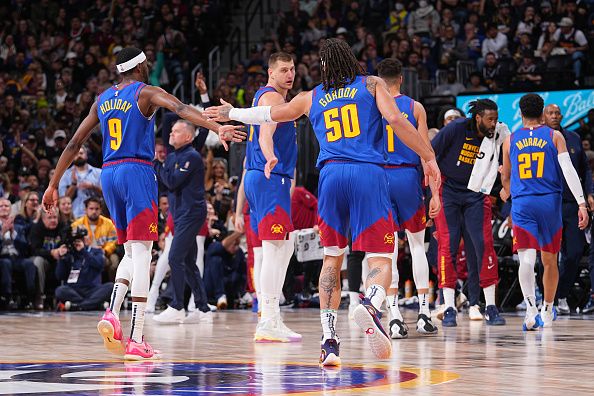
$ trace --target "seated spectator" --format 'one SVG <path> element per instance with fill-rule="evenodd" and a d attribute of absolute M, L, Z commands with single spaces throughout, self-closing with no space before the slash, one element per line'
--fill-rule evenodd
<path fill-rule="evenodd" d="M 433 6 L 429 4 L 429 2 L 424 0 L 420 0 L 416 9 L 409 14 L 409 18 L 407 23 L 408 29 L 408 34 L 411 38 L 415 34 L 420 36 L 429 38 L 432 36 L 437 34 L 440 23 L 440 16 Z"/>
<path fill-rule="evenodd" d="M 461 92 L 465 90 L 464 85 L 457 81 L 455 69 L 452 68 L 448 70 L 447 77 L 447 82 L 443 84 L 438 85 L 435 89 L 432 94 L 438 96 L 446 96 L 450 95 L 453 96 L 457 96 Z"/>
<path fill-rule="evenodd" d="M 22 212 L 27 201 L 26 198 L 31 193 L 37 195 L 37 191 L 32 191 L 32 186 L 28 183 L 24 182 L 19 185 L 18 200 L 13 203 L 11 207 L 11 215 L 16 216 L 17 214 Z"/>
<path fill-rule="evenodd" d="M 58 202 L 59 218 L 59 222 L 69 227 L 75 220 L 72 211 L 72 199 L 68 196 L 64 196 L 59 198 Z"/>
<path fill-rule="evenodd" d="M 215 300 L 219 309 L 223 309 L 227 307 L 227 296 L 231 297 L 231 302 L 243 295 L 246 282 L 246 269 L 245 254 L 239 247 L 240 239 L 243 234 L 234 232 L 220 242 L 216 241 L 210 244 L 206 252 L 205 261 L 205 269 L 203 278 L 208 298 Z"/>
<path fill-rule="evenodd" d="M 493 91 L 497 91 L 502 83 L 502 74 L 501 69 L 496 57 L 494 53 L 488 53 L 485 59 L 485 63 L 482 69 L 482 76 L 488 88 Z"/>
<path fill-rule="evenodd" d="M 460 60 L 466 59 L 466 47 L 464 42 L 458 39 L 453 26 L 443 26 L 443 37 L 438 40 L 436 45 L 438 52 L 438 58 L 440 67 L 443 68 L 454 67 L 459 59 Z"/>
<path fill-rule="evenodd" d="M 507 36 L 499 31 L 497 25 L 492 24 L 488 26 L 486 33 L 486 37 L 482 44 L 482 52 L 483 58 L 486 58 L 488 53 L 493 53 L 496 58 L 504 57 L 505 56 L 509 56 L 508 44 L 508 40 Z"/>
<path fill-rule="evenodd" d="M 16 309 L 18 305 L 13 299 L 13 292 L 12 288 L 13 278 L 13 273 L 21 273 L 25 280 L 25 286 L 23 304 L 26 307 L 32 306 L 35 295 L 35 285 L 36 269 L 32 260 L 19 252 L 15 243 L 17 236 L 17 232 L 14 226 L 14 217 L 10 215 L 10 201 L 5 198 L 0 198 L 0 239 L 1 243 L 0 250 L 0 308 Z"/>
<path fill-rule="evenodd" d="M 88 158 L 87 147 L 82 147 L 73 162 L 73 166 L 66 171 L 59 184 L 59 196 L 69 196 L 72 200 L 72 208 L 74 217 L 77 218 L 83 216 L 85 211 L 84 202 L 91 197 L 100 197 L 102 193 L 100 182 L 101 169 L 93 167 L 87 163 Z"/>
<path fill-rule="evenodd" d="M 88 245 L 93 248 L 102 249 L 104 253 L 105 264 L 105 272 L 109 281 L 114 281 L 117 268 L 119 264 L 120 260 L 116 252 L 117 234 L 113 222 L 108 218 L 101 215 L 102 211 L 102 200 L 93 196 L 84 201 L 85 209 L 85 214 L 73 222 L 71 226 L 74 231 L 79 227 L 84 227 L 87 231 L 89 240 Z"/>
<path fill-rule="evenodd" d="M 103 270 L 103 266 L 104 258 L 102 249 L 94 248 L 90 247 L 88 242 L 83 238 L 75 240 L 71 249 L 63 256 L 58 261 L 56 269 L 56 279 L 63 284 L 56 288 L 55 296 L 59 303 L 58 310 L 99 310 L 104 308 L 104 303 L 109 302 L 113 286 L 111 282 L 101 284 L 101 274 Z"/>
<path fill-rule="evenodd" d="M 544 61 L 546 61 L 553 50 L 554 40 L 553 38 L 557 28 L 556 24 L 553 22 L 548 23 L 546 28 L 541 34 L 538 40 L 537 48 L 535 52 L 535 56 L 540 57 Z"/>
<path fill-rule="evenodd" d="M 37 193 L 33 192 L 29 192 L 24 195 L 23 201 L 24 203 L 19 212 L 15 217 L 14 224 L 18 235 L 18 239 L 22 244 L 23 254 L 27 255 L 29 252 L 29 235 L 31 227 L 37 220 L 39 205 L 39 197 Z"/>
<path fill-rule="evenodd" d="M 39 221 L 31 226 L 30 235 L 31 252 L 33 257 L 33 261 L 37 270 L 39 295 L 36 297 L 35 308 L 40 310 L 44 308 L 46 285 L 49 276 L 53 281 L 53 274 L 58 260 L 67 254 L 68 250 L 64 243 L 64 237 L 66 230 L 63 225 L 58 223 L 58 211 L 54 208 L 48 212 L 41 210 Z"/>
<path fill-rule="evenodd" d="M 573 61 L 573 68 L 576 81 L 575 84 L 579 85 L 582 74 L 582 63 L 585 57 L 585 52 L 588 48 L 588 42 L 583 32 L 574 28 L 572 19 L 568 17 L 563 17 L 558 25 L 559 27 L 553 36 L 554 46 L 557 47 L 563 48 L 566 54 L 571 56 Z"/>
<path fill-rule="evenodd" d="M 482 92 L 489 91 L 487 87 L 483 85 L 481 74 L 477 72 L 474 72 L 470 74 L 469 78 L 469 82 L 465 92 Z"/>
<path fill-rule="evenodd" d="M 579 122 L 580 126 L 579 131 L 582 136 L 594 136 L 594 109 L 590 109 L 587 114 L 587 122 L 582 119 Z"/>
<path fill-rule="evenodd" d="M 534 58 L 531 52 L 523 54 L 523 56 L 521 65 L 518 67 L 515 86 L 521 89 L 527 90 L 531 90 L 536 88 L 536 86 L 540 84 L 542 80 L 542 76 L 538 73 L 536 64 L 534 62 Z"/>

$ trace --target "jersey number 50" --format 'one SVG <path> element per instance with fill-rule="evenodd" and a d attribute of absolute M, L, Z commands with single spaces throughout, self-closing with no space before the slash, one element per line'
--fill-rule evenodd
<path fill-rule="evenodd" d="M 122 142 L 122 124 L 120 119 L 116 118 L 110 118 L 108 121 L 108 126 L 110 138 L 110 148 L 116 152 L 120 147 Z"/>
<path fill-rule="evenodd" d="M 518 155 L 518 161 L 519 173 L 520 179 L 529 179 L 534 177 L 533 173 L 532 168 L 533 163 L 536 163 L 536 178 L 542 178 L 544 169 L 544 164 L 545 152 L 534 152 L 532 153 L 525 153 Z"/>
<path fill-rule="evenodd" d="M 326 135 L 328 142 L 335 142 L 343 137 L 348 138 L 352 138 L 360 135 L 360 128 L 357 108 L 356 104 L 349 104 L 338 108 L 329 109 L 323 113 L 326 127 L 328 131 Z"/>

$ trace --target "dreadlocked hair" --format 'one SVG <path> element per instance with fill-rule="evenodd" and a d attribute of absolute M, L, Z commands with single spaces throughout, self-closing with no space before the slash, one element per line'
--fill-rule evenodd
<path fill-rule="evenodd" d="M 469 112 L 474 120 L 476 115 L 480 115 L 482 116 L 485 110 L 489 110 L 498 111 L 498 107 L 496 103 L 489 99 L 478 99 L 469 103 Z"/>
<path fill-rule="evenodd" d="M 331 38 L 324 41 L 320 49 L 321 67 L 321 78 L 324 91 L 342 88 L 354 81 L 357 75 L 365 75 L 366 73 L 356 58 L 351 49 L 346 42 L 340 39 Z"/>

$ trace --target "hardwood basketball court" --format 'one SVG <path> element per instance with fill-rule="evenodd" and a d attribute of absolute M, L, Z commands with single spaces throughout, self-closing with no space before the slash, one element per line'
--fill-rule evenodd
<path fill-rule="evenodd" d="M 406 395 L 559 395 L 563 393 L 590 395 L 594 392 L 594 369 L 592 365 L 593 323 L 588 316 L 561 317 L 554 324 L 554 328 L 525 333 L 521 331 L 522 316 L 505 315 L 509 325 L 502 327 L 488 327 L 482 322 L 470 322 L 465 312 L 458 316 L 458 328 L 440 329 L 436 336 L 419 336 L 414 329 L 416 312 L 404 310 L 411 336 L 407 340 L 393 340 L 393 355 L 390 361 L 375 361 L 358 327 L 349 321 L 347 310 L 341 310 L 338 323 L 343 366 L 339 369 L 320 369 L 317 364 L 321 332 L 318 309 L 283 310 L 286 324 L 305 337 L 301 344 L 254 344 L 251 339 L 258 317 L 249 311 L 225 311 L 216 313 L 213 324 L 159 326 L 147 315 L 145 333 L 152 345 L 164 353 L 161 361 L 127 364 L 105 351 L 95 327 L 100 313 L 1 314 L 2 344 L 0 359 L 0 395 L 12 394 L 95 395 L 150 394 L 186 395 L 195 394 L 338 394 L 371 395 L 399 394 Z M 129 330 L 129 314 L 122 315 L 125 331 Z"/>

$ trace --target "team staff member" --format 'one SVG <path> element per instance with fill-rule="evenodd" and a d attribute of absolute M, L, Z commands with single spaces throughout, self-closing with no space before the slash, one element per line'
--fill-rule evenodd
<path fill-rule="evenodd" d="M 480 273 L 480 285 L 483 289 L 487 306 L 485 314 L 486 324 L 491 325 L 504 325 L 505 321 L 499 314 L 495 304 L 495 289 L 498 279 L 498 271 L 497 258 L 494 250 L 491 223 L 491 204 L 489 196 L 482 193 L 469 190 L 467 186 L 477 157 L 484 154 L 480 153 L 481 144 L 484 138 L 493 139 L 498 118 L 498 107 L 492 100 L 480 99 L 471 103 L 470 111 L 471 119 L 462 118 L 451 122 L 439 132 L 432 142 L 438 164 L 442 172 L 442 208 L 435 220 L 438 236 L 438 272 L 439 286 L 443 291 L 446 308 L 442 325 L 446 327 L 456 327 L 455 288 L 457 277 L 455 265 L 461 234 L 465 230 L 469 235 L 473 249 L 468 248 L 467 255 L 475 254 L 476 260 L 468 260 L 469 279 L 472 272 Z"/>
<path fill-rule="evenodd" d="M 210 311 L 207 305 L 205 289 L 196 262 L 197 251 L 196 236 L 206 219 L 206 204 L 204 196 L 204 166 L 201 156 L 192 146 L 195 133 L 194 125 L 184 120 L 179 120 L 173 125 L 169 141 L 176 151 L 169 154 L 164 164 L 157 161 L 154 166 L 159 178 L 169 190 L 170 211 L 173 217 L 175 232 L 168 258 L 171 269 L 171 280 L 173 284 L 173 300 L 165 311 L 154 317 L 155 321 L 161 323 L 199 322 L 201 317 Z M 186 281 L 190 287 L 195 297 L 197 311 L 185 317 L 184 304 L 184 292 Z"/>
<path fill-rule="evenodd" d="M 584 248 L 586 242 L 584 232 L 578 228 L 578 220 L 575 214 L 578 210 L 578 205 L 569 188 L 564 180 L 562 196 L 562 217 L 563 225 L 559 272 L 559 282 L 557 292 L 559 314 L 570 314 L 570 309 L 567 303 L 567 297 L 577 275 L 579 262 L 583 254 Z M 560 124 L 563 118 L 558 105 L 550 104 L 545 107 L 544 114 L 545 125 L 555 130 L 559 130 L 565 139 L 570 159 L 580 179 L 582 188 L 587 195 L 591 208 L 594 203 L 593 195 L 592 174 L 586 156 L 583 149 L 580 136 L 574 132 L 563 129 Z"/>

